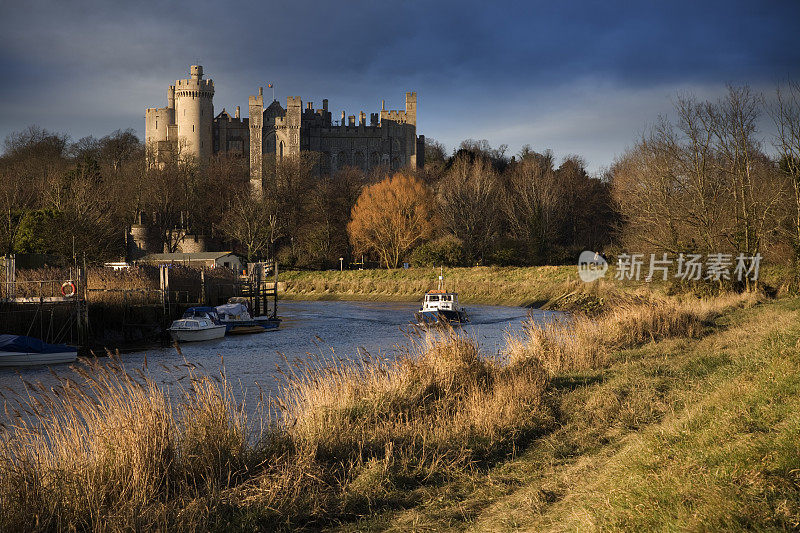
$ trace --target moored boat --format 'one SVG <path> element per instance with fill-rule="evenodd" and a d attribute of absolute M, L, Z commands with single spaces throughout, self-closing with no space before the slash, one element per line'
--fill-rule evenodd
<path fill-rule="evenodd" d="M 255 317 L 251 316 L 246 305 L 242 303 L 229 303 L 215 307 L 219 319 L 219 323 L 225 325 L 227 334 L 245 334 L 260 333 L 272 329 L 276 329 L 279 325 L 280 319 L 263 316 Z"/>
<path fill-rule="evenodd" d="M 215 323 L 212 319 L 208 318 L 196 317 L 198 318 L 183 318 L 174 321 L 168 331 L 173 340 L 179 342 L 191 342 L 211 340 L 225 337 L 226 327 L 227 326 Z"/>
<path fill-rule="evenodd" d="M 0 366 L 4 367 L 15 366 L 22 366 L 43 365 L 74 362 L 77 358 L 77 348 L 62 344 L 49 344 L 35 338 L 24 336 L 2 334 L 0 338 Z"/>

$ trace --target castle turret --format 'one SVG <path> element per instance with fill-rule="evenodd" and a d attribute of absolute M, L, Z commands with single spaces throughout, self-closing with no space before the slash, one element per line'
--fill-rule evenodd
<path fill-rule="evenodd" d="M 302 121 L 302 99 L 298 96 L 291 96 L 287 98 L 287 105 L 285 116 L 276 120 L 276 156 L 279 161 L 288 156 L 299 156 L 301 151 L 300 140 Z"/>
<path fill-rule="evenodd" d="M 190 79 L 177 80 L 175 88 L 175 121 L 177 125 L 178 148 L 181 155 L 194 155 L 202 165 L 213 153 L 213 137 L 212 128 L 214 116 L 213 105 L 214 86 L 212 80 L 203 80 L 203 66 L 193 64 L 190 68 Z"/>
<path fill-rule="evenodd" d="M 406 92 L 405 98 L 406 102 L 405 107 L 406 114 L 405 121 L 411 127 L 407 127 L 405 131 L 406 139 L 406 145 L 408 152 L 408 156 L 407 163 L 413 168 L 417 168 L 418 164 L 418 140 L 416 134 L 417 95 L 416 92 Z"/>
<path fill-rule="evenodd" d="M 263 116 L 264 112 L 263 87 L 259 87 L 259 96 L 249 95 L 250 161 L 250 176 L 251 184 L 254 194 L 260 195 L 263 188 Z"/>

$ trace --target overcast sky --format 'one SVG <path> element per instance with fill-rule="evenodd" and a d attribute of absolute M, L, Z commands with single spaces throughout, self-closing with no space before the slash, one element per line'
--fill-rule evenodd
<path fill-rule="evenodd" d="M 165 106 L 167 85 L 187 75 L 188 65 L 199 62 L 216 84 L 215 112 L 240 106 L 246 117 L 247 97 L 269 81 L 275 84 L 277 99 L 285 105 L 286 95 L 299 95 L 319 108 L 326 97 L 333 115 L 376 112 L 384 98 L 388 109 L 403 108 L 405 91 L 418 91 L 418 132 L 443 142 L 450 150 L 464 138 L 487 139 L 494 146 L 505 143 L 513 154 L 526 142 L 537 150 L 552 149 L 557 155 L 580 154 L 594 171 L 612 162 L 659 114 L 668 114 L 678 91 L 714 99 L 725 91 L 725 83 L 746 84 L 769 95 L 786 78 L 800 79 L 800 1 L 661 1 L 437 2 L 372 0 L 236 2 L 198 0 L 119 3 L 59 0 L 0 0 L 0 139 L 31 124 L 66 133 L 75 139 L 88 135 L 103 136 L 116 129 L 131 128 L 144 135 L 144 108 Z"/>

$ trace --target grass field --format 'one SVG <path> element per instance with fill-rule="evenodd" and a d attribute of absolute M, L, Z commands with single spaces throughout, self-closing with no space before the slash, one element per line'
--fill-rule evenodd
<path fill-rule="evenodd" d="M 398 360 L 371 359 L 353 367 L 322 360 L 294 368 L 278 397 L 261 405 L 263 416 L 251 421 L 224 376 L 197 376 L 185 385 L 185 401 L 175 406 L 143 372 L 91 365 L 83 369 L 83 384 L 67 381 L 54 390 L 34 389 L 30 397 L 4 399 L 13 422 L 0 428 L 0 530 L 269 530 L 284 529 L 391 530 L 693 530 L 798 529 L 800 512 L 800 409 L 800 299 L 767 300 L 757 294 L 727 294 L 707 299 L 605 289 L 601 297 L 616 299 L 612 310 L 602 306 L 595 316 L 580 315 L 558 328 L 530 325 L 524 334 L 510 340 L 505 357 L 485 359 L 470 339 L 448 337 L 420 345 Z"/>
<path fill-rule="evenodd" d="M 462 303 L 526 306 L 541 306 L 545 304 L 568 309 L 593 303 L 589 301 L 576 301 L 576 295 L 584 299 L 588 294 L 601 299 L 606 295 L 639 293 L 645 295 L 687 292 L 693 287 L 678 285 L 674 280 L 646 282 L 637 280 L 615 280 L 615 266 L 611 266 L 602 280 L 587 284 L 580 280 L 576 265 L 530 267 L 489 267 L 449 268 L 444 270 L 446 288 L 458 292 Z M 282 271 L 281 278 L 286 284 L 281 297 L 289 299 L 312 300 L 381 300 L 420 301 L 424 292 L 437 287 L 439 272 L 438 268 L 387 269 L 332 271 Z M 770 265 L 762 267 L 761 278 L 774 291 L 780 286 L 786 274 L 780 267 Z M 709 290 L 708 284 L 700 284 L 696 288 L 701 291 Z"/>
<path fill-rule="evenodd" d="M 419 301 L 426 290 L 437 288 L 439 269 L 433 268 L 387 269 L 336 271 L 285 271 L 281 273 L 281 280 L 286 282 L 286 290 L 282 297 L 301 299 L 365 299 Z M 564 266 L 546 266 L 533 268 L 495 267 L 449 268 L 444 273 L 446 288 L 459 292 L 462 303 L 476 303 L 518 305 L 540 304 L 562 295 L 565 287 L 579 282 L 576 267 Z"/>

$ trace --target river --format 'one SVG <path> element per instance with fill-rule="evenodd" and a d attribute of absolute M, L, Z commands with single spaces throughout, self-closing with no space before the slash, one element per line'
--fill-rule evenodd
<path fill-rule="evenodd" d="M 201 367 L 208 373 L 217 375 L 223 366 L 227 377 L 239 394 L 244 394 L 250 398 L 259 392 L 267 394 L 274 392 L 281 378 L 276 368 L 285 368 L 285 361 L 336 357 L 344 360 L 368 354 L 395 357 L 419 338 L 419 329 L 412 326 L 413 313 L 420 305 L 416 303 L 340 301 L 281 301 L 279 305 L 279 314 L 283 319 L 280 329 L 254 335 L 231 336 L 215 341 L 181 344 L 180 353 L 173 347 L 155 347 L 147 351 L 121 354 L 121 360 L 128 370 L 142 368 L 146 362 L 148 375 L 173 392 L 188 370 L 187 362 Z M 461 333 L 473 337 L 487 356 L 494 356 L 504 349 L 506 334 L 521 330 L 524 320 L 548 321 L 560 315 L 556 312 L 505 306 L 469 305 L 467 309 L 471 321 L 461 328 Z M 41 382 L 48 387 L 56 382 L 47 367 L 31 367 L 16 369 L 0 369 L 0 389 L 23 392 L 20 376 L 30 382 Z M 82 381 L 67 365 L 52 366 L 57 373 Z"/>

